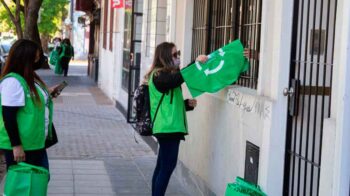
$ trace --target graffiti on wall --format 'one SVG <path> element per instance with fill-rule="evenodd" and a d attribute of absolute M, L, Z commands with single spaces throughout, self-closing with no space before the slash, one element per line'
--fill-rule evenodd
<path fill-rule="evenodd" d="M 270 104 L 267 104 L 265 100 L 259 97 L 257 97 L 250 95 L 245 94 L 238 91 L 234 89 L 229 89 L 227 96 L 227 98 L 228 102 L 234 105 L 240 109 L 241 110 L 247 113 L 252 113 L 256 114 L 261 118 L 265 120 L 266 119 L 270 119 L 271 117 L 271 108 Z"/>

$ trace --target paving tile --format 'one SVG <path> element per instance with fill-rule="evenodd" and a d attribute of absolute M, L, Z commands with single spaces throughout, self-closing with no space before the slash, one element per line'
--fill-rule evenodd
<path fill-rule="evenodd" d="M 74 169 L 74 174 L 89 175 L 107 175 L 107 173 L 105 169 Z"/>
<path fill-rule="evenodd" d="M 110 181 L 110 179 L 108 175 L 103 175 L 97 174 L 99 175 L 93 175 L 79 174 L 75 174 L 74 176 L 74 180 L 77 181 Z"/>
<path fill-rule="evenodd" d="M 63 175 L 65 174 L 70 175 L 68 174 L 72 175 L 73 173 L 73 169 L 69 168 L 58 168 L 60 169 L 55 168 L 54 169 L 50 169 L 50 174 L 52 175 L 57 175 L 55 174 Z"/>
<path fill-rule="evenodd" d="M 104 187 L 110 187 L 111 189 L 112 185 L 110 182 L 111 181 L 99 181 L 95 180 L 97 181 L 75 181 L 74 184 L 75 187 L 95 187 L 99 188 Z"/>
<path fill-rule="evenodd" d="M 51 194 L 51 193 L 58 194 L 72 194 L 74 193 L 73 186 L 69 187 L 51 187 L 48 189 L 48 193 Z"/>
<path fill-rule="evenodd" d="M 115 193 L 112 188 L 106 187 L 83 187 L 77 186 L 79 187 L 75 187 L 75 193 L 78 194 L 99 194 L 97 195 L 102 194 L 115 194 Z"/>
<path fill-rule="evenodd" d="M 52 187 L 68 187 L 72 186 L 73 188 L 73 184 L 75 182 L 72 180 L 50 180 L 49 185 L 47 186 Z"/>
<path fill-rule="evenodd" d="M 65 174 L 52 174 L 51 172 L 50 177 L 50 181 L 61 180 L 69 180 L 73 181 L 73 175 Z"/>

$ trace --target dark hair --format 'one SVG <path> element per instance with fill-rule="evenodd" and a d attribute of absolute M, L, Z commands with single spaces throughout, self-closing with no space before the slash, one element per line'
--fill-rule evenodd
<path fill-rule="evenodd" d="M 61 38 L 57 37 L 56 37 L 52 40 L 54 41 L 52 42 L 57 41 L 61 42 L 63 40 Z"/>
<path fill-rule="evenodd" d="M 1 78 L 5 77 L 8 73 L 15 73 L 21 75 L 25 80 L 30 88 L 31 94 L 35 99 L 35 100 L 40 102 L 39 96 L 35 86 L 35 81 L 36 81 L 45 86 L 44 82 L 40 78 L 34 71 L 33 65 L 34 65 L 36 58 L 38 52 L 40 52 L 40 47 L 34 42 L 29 40 L 23 39 L 18 39 L 12 46 L 9 52 L 9 54 L 6 60 L 5 66 L 1 74 Z"/>
<path fill-rule="evenodd" d="M 70 40 L 68 38 L 64 38 L 66 39 L 63 39 L 62 43 L 65 44 L 69 45 L 70 47 L 71 43 Z"/>
<path fill-rule="evenodd" d="M 160 70 L 161 71 L 172 72 L 180 70 L 178 68 L 174 66 L 173 59 L 172 50 L 175 46 L 175 44 L 173 43 L 167 42 L 163 42 L 156 47 L 152 65 L 150 69 L 146 75 L 145 78 L 147 80 L 149 79 L 152 72 L 156 70 L 155 74 L 158 74 Z"/>

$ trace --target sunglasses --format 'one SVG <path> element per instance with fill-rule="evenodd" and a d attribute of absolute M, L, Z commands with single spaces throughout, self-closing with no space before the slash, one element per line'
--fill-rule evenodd
<path fill-rule="evenodd" d="M 178 58 L 179 57 L 181 53 L 179 49 L 178 51 L 172 54 L 172 55 L 174 58 Z"/>

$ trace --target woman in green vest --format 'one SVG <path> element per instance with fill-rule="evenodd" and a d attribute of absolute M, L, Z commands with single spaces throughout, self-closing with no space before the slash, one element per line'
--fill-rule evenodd
<path fill-rule="evenodd" d="M 180 141 L 185 139 L 184 136 L 188 134 L 187 128 L 186 111 L 192 110 L 197 106 L 197 101 L 193 99 L 188 99 L 184 100 L 181 88 L 181 85 L 184 81 L 180 72 L 180 64 L 179 53 L 173 43 L 164 42 L 157 46 L 152 66 L 145 78 L 148 82 L 150 98 L 151 112 L 151 118 L 154 119 L 158 104 L 159 108 L 153 125 L 153 135 L 157 138 L 159 145 L 159 150 L 156 168 L 155 168 L 152 180 L 152 196 L 164 196 L 171 176 L 176 166 L 178 155 Z M 204 55 L 200 55 L 196 60 L 204 63 L 208 58 Z"/>
<path fill-rule="evenodd" d="M 71 59 L 74 59 L 74 49 L 72 45 L 71 44 L 70 40 L 66 38 L 66 39 L 63 40 L 61 46 L 62 50 L 59 56 L 59 63 L 60 63 L 63 70 L 64 76 L 66 77 L 68 73 L 69 65 Z"/>
<path fill-rule="evenodd" d="M 1 76 L 0 91 L 0 96 L 1 104 L 0 111 L 0 149 L 4 150 L 7 167 L 20 162 L 26 162 L 30 164 L 43 167 L 49 169 L 48 159 L 45 147 L 45 140 L 52 127 L 52 101 L 50 93 L 45 84 L 34 71 L 42 67 L 43 57 L 40 53 L 39 45 L 29 40 L 20 39 L 14 43 L 9 53 L 6 64 Z"/>

